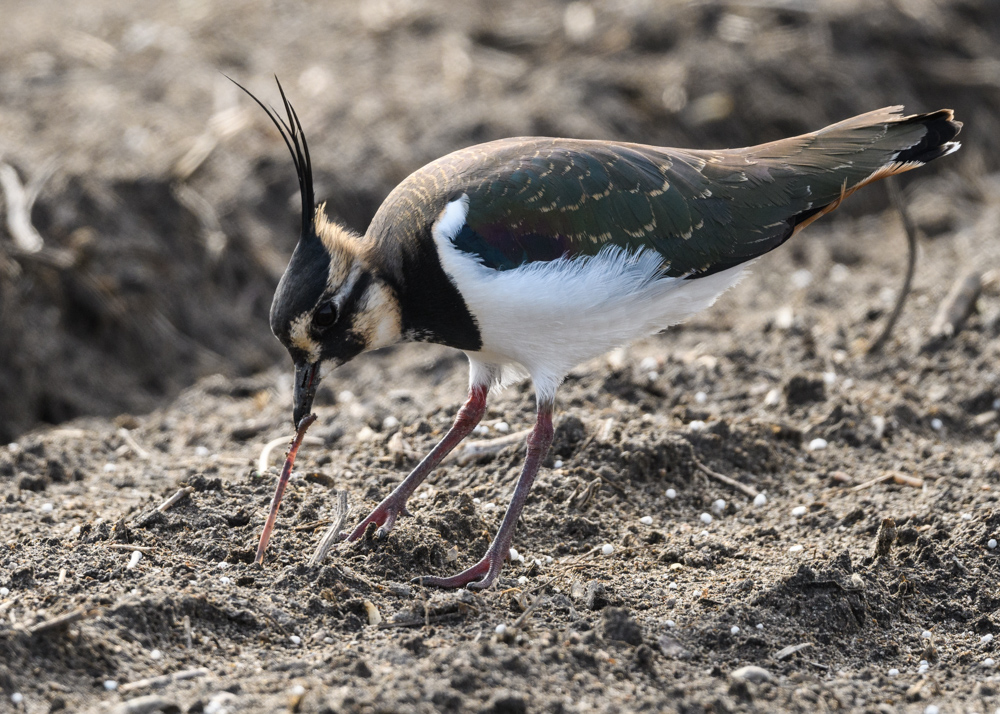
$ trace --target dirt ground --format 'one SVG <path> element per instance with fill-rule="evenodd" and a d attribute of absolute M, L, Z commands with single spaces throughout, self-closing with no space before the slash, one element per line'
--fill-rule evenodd
<path fill-rule="evenodd" d="M 46 248 L 28 255 L 0 232 L 0 442 L 0 559 L 0 712 L 632 712 L 994 712 L 999 709 L 1000 537 L 1000 240 L 1000 7 L 988 0 L 796 3 L 530 2 L 499 5 L 386 0 L 356 4 L 88 3 L 73 9 L 44 0 L 12 8 L 0 29 L 0 156 L 26 184 L 45 176 L 32 217 Z M 263 567 L 251 562 L 290 430 L 290 365 L 267 330 L 266 308 L 298 229 L 291 164 L 265 119 L 235 93 L 220 69 L 271 98 L 270 73 L 283 77 L 311 138 L 319 193 L 342 220 L 362 229 L 386 192 L 411 169 L 455 147 L 507 135 L 554 134 L 709 147 L 770 140 L 892 102 L 920 111 L 950 105 L 966 123 L 963 151 L 913 175 L 905 194 L 922 235 L 913 292 L 884 354 L 865 356 L 902 283 L 906 240 L 881 188 L 872 188 L 756 265 L 744 281 L 691 323 L 578 367 L 559 391 L 556 442 L 519 522 L 514 545 L 524 559 L 507 565 L 496 588 L 484 593 L 436 591 L 408 583 L 419 574 L 451 574 L 478 560 L 499 524 L 524 452 L 520 445 L 446 463 L 432 475 L 387 541 L 337 545 L 321 566 L 307 564 L 344 490 L 357 522 L 441 436 L 464 398 L 467 374 L 463 355 L 423 344 L 371 353 L 327 376 Z M 953 283 L 973 269 L 982 275 L 978 308 L 954 338 L 932 341 L 929 328 Z M 478 441 L 530 428 L 535 405 L 525 383 L 493 398 Z M 265 444 L 278 440 L 264 471 L 257 464 Z"/>

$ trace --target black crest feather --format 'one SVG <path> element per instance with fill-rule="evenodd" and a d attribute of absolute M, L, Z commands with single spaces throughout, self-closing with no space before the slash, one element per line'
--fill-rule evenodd
<path fill-rule="evenodd" d="M 295 109 L 287 99 L 279 80 L 275 77 L 287 118 L 282 118 L 278 112 L 265 104 L 241 84 L 226 75 L 226 77 L 242 90 L 262 108 L 277 128 L 290 152 L 296 169 L 300 190 L 302 209 L 302 237 L 305 238 L 312 234 L 311 228 L 315 212 L 315 204 L 311 160 L 305 135 Z"/>

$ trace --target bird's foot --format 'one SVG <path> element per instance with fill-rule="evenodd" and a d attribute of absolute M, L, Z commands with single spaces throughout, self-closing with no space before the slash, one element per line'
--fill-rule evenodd
<path fill-rule="evenodd" d="M 491 548 L 481 560 L 469 568 L 453 576 L 447 577 L 423 576 L 412 579 L 410 583 L 447 588 L 459 588 L 464 587 L 470 590 L 485 590 L 494 584 L 503 566 L 504 556 L 499 555 Z"/>
<path fill-rule="evenodd" d="M 341 534 L 341 538 L 351 541 L 358 540 L 363 536 L 369 525 L 373 523 L 378 526 L 374 538 L 383 540 L 393 528 L 399 515 L 409 516 L 410 512 L 406 508 L 406 499 L 398 497 L 395 492 L 384 499 L 364 520 L 360 522 L 350 534 Z"/>

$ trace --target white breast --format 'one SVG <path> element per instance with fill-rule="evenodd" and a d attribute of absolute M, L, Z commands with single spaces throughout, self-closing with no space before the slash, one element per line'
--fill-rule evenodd
<path fill-rule="evenodd" d="M 531 376 L 541 394 L 552 394 L 567 372 L 580 363 L 637 338 L 647 336 L 686 319 L 715 302 L 718 296 L 738 281 L 743 265 L 695 280 L 658 276 L 663 257 L 651 250 L 631 252 L 609 245 L 595 256 L 531 263 L 512 270 L 499 271 L 483 266 L 474 255 L 457 250 L 451 240 L 463 226 L 468 210 L 468 197 L 464 195 L 446 207 L 432 230 L 442 267 L 455 284 L 478 323 L 483 344 L 481 352 L 469 355 L 474 360 L 503 367 L 521 365 Z"/>

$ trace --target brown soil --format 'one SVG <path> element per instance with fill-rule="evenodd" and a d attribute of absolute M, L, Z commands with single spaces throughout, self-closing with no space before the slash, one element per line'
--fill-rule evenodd
<path fill-rule="evenodd" d="M 28 257 L 0 236 L 0 440 L 0 458 L 0 711 L 368 712 L 889 711 L 993 712 L 1000 704 L 995 634 L 1000 634 L 998 561 L 1000 465 L 996 440 L 1000 390 L 1000 223 L 998 46 L 1000 7 L 991 2 L 672 4 L 596 4 L 593 35 L 577 38 L 588 6 L 535 0 L 490 10 L 451 3 L 384 1 L 356 5 L 300 4 L 240 10 L 206 4 L 23 4 L 0 25 L 0 151 L 28 182 L 59 157 L 32 215 L 47 249 Z M 327 377 L 317 400 L 319 419 L 303 448 L 263 567 L 251 563 L 277 473 L 280 447 L 263 474 L 255 466 L 264 443 L 290 435 L 290 376 L 265 319 L 271 291 L 296 234 L 292 170 L 278 138 L 218 74 L 221 69 L 270 97 L 269 72 L 285 77 L 311 137 L 320 193 L 342 219 L 361 229 L 390 187 L 411 169 L 455 147 L 510 134 L 563 134 L 693 146 L 733 145 L 777 138 L 885 104 L 906 102 L 912 110 L 953 106 L 966 123 L 963 152 L 915 175 L 907 195 L 924 237 L 913 293 L 883 357 L 864 357 L 902 280 L 905 238 L 877 187 L 764 260 L 711 310 L 686 325 L 576 369 L 559 392 L 556 441 L 514 536 L 524 561 L 507 565 L 496 588 L 481 594 L 432 591 L 407 582 L 422 574 L 450 574 L 478 560 L 496 529 L 522 457 L 520 446 L 436 471 L 388 540 L 338 545 L 321 567 L 306 564 L 343 489 L 359 520 L 442 434 L 465 395 L 464 357 L 433 346 L 410 345 L 366 356 Z M 950 341 L 930 342 L 928 327 L 954 280 L 974 267 L 987 273 L 978 310 Z M 488 439 L 532 425 L 531 389 L 522 384 L 491 400 Z M 765 505 L 705 474 L 707 468 L 767 494 Z M 190 149 L 203 134 L 214 148 L 199 164 Z M 189 494 L 165 512 L 156 507 L 184 486 Z M 147 680 L 186 670 L 189 679 Z M 66 625 L 43 623 L 76 612 Z"/>

